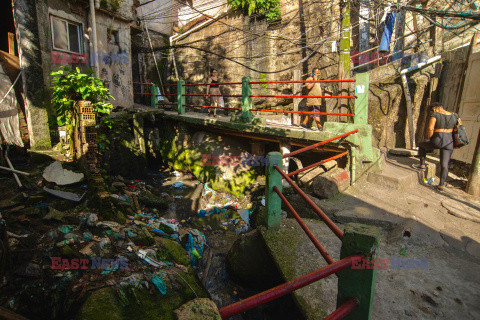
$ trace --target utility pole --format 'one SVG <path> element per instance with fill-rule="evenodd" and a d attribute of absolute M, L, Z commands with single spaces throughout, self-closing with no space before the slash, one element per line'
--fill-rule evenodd
<path fill-rule="evenodd" d="M 480 197 L 480 131 L 479 129 L 474 156 L 470 169 L 469 176 L 466 189 L 467 193 L 468 193 L 477 197 Z"/>
<path fill-rule="evenodd" d="M 350 2 L 344 3 L 340 2 L 341 10 L 341 14 L 343 13 L 341 28 L 340 52 L 339 59 L 339 64 L 338 79 L 345 79 L 350 78 L 350 69 L 351 65 L 350 50 L 350 30 L 351 26 L 350 17 Z M 342 109 L 345 105 L 348 109 L 348 99 L 339 99 L 338 101 L 339 105 L 338 112 L 342 112 Z M 341 95 L 348 90 L 348 84 L 343 82 L 339 84 L 339 95 Z"/>

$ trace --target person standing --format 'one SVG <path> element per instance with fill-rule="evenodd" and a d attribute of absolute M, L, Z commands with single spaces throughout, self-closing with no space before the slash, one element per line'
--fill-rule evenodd
<path fill-rule="evenodd" d="M 421 142 L 419 145 L 419 152 L 418 156 L 420 160 L 420 164 L 412 164 L 412 167 L 419 170 L 426 170 L 425 160 L 427 152 L 431 152 L 435 149 L 440 149 L 440 163 L 441 167 L 440 180 L 439 184 L 436 188 L 441 192 L 444 188 L 445 182 L 448 174 L 449 164 L 454 147 L 453 133 L 454 129 L 457 124 L 461 125 L 462 123 L 457 114 L 446 111 L 440 103 L 436 102 L 429 106 L 429 112 L 431 115 L 428 124 L 428 131 L 427 136 L 429 140 Z"/>
<path fill-rule="evenodd" d="M 219 89 L 218 73 L 216 69 L 212 69 L 210 79 L 209 77 L 206 93 L 207 95 L 211 94 L 212 95 L 220 95 L 221 93 Z M 212 96 L 210 100 L 211 102 L 210 106 L 215 107 L 223 107 L 224 105 L 223 97 L 219 96 Z M 216 108 L 213 108 L 208 111 L 208 115 L 211 115 L 213 109 L 213 116 L 216 117 Z"/>
<path fill-rule="evenodd" d="M 308 109 L 314 112 L 321 112 L 321 102 L 322 104 L 321 98 L 307 98 L 306 102 Z M 317 83 L 307 83 L 306 87 L 307 87 L 309 97 L 310 96 L 322 96 L 322 90 L 320 86 L 320 83 L 316 82 Z M 307 78 L 307 81 L 314 80 L 320 80 L 320 72 L 321 72 L 319 68 L 314 68 L 313 72 L 311 77 Z M 310 115 L 310 117 L 313 117 L 317 127 L 315 128 L 321 131 L 322 127 L 321 121 L 319 115 Z M 305 128 L 309 128 L 308 125 L 309 121 L 309 117 L 305 117 L 303 123 L 302 121 L 301 126 Z"/>

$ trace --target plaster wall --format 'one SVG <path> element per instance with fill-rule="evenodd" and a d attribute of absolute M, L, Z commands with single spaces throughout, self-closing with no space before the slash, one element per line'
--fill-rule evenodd
<path fill-rule="evenodd" d="M 48 88 L 51 84 L 50 72 L 58 70 L 60 66 L 65 65 L 72 67 L 78 67 L 83 71 L 92 66 L 91 31 L 89 8 L 78 2 L 74 2 L 55 0 L 37 2 L 38 28 L 39 28 L 38 37 L 40 42 L 44 82 Z M 115 106 L 131 107 L 133 103 L 131 55 L 130 22 L 127 18 L 133 18 L 131 0 L 125 0 L 121 9 L 116 13 L 116 17 L 106 13 L 101 9 L 96 11 L 97 34 L 98 52 L 96 56 L 99 63 L 100 78 L 104 80 L 114 98 L 111 102 Z M 87 59 L 75 61 L 70 53 L 57 50 L 53 48 L 51 17 L 57 17 L 81 25 L 82 35 L 82 52 Z M 110 30 L 118 31 L 118 41 L 109 40 Z M 52 51 L 61 52 L 61 56 L 53 53 Z M 50 105 L 50 113 L 53 113 Z"/>

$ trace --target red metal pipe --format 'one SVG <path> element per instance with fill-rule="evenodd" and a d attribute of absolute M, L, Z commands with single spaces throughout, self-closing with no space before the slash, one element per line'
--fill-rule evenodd
<path fill-rule="evenodd" d="M 139 93 L 135 92 L 132 94 L 143 95 L 153 95 L 150 93 Z"/>
<path fill-rule="evenodd" d="M 341 241 L 343 237 L 343 233 L 327 215 L 308 197 L 293 181 L 284 171 L 277 166 L 273 166 L 292 187 L 307 203 L 317 214 L 325 223 L 335 234 Z"/>
<path fill-rule="evenodd" d="M 334 263 L 334 261 L 330 256 L 325 249 L 316 238 L 298 214 L 293 207 L 281 192 L 275 185 L 273 189 L 279 196 L 285 204 L 290 212 L 294 217 L 296 219 L 300 226 L 304 231 L 318 250 L 328 264 L 330 264 Z"/>
<path fill-rule="evenodd" d="M 182 96 L 204 96 L 221 97 L 242 97 L 242 95 L 230 95 L 214 94 L 185 94 Z"/>
<path fill-rule="evenodd" d="M 222 319 L 227 319 L 234 316 L 283 296 L 328 276 L 349 267 L 353 264 L 360 262 L 363 256 L 355 255 L 343 259 L 339 261 L 316 270 L 308 274 L 258 294 L 230 305 L 224 307 L 219 310 Z"/>
<path fill-rule="evenodd" d="M 243 83 L 241 82 L 233 82 L 229 83 L 206 83 L 190 84 L 183 84 L 183 86 L 198 86 L 215 85 L 240 85 Z"/>
<path fill-rule="evenodd" d="M 334 80 L 305 80 L 285 81 L 262 81 L 248 82 L 251 84 L 272 84 L 291 83 L 329 83 L 348 82 L 355 82 L 355 80 L 353 79 L 336 79 Z"/>
<path fill-rule="evenodd" d="M 354 99 L 357 97 L 353 96 L 322 96 L 304 95 L 249 95 L 249 97 L 263 97 L 268 98 L 266 97 L 279 98 L 325 98 L 344 99 Z"/>
<path fill-rule="evenodd" d="M 284 113 L 303 114 L 308 114 L 325 115 L 329 115 L 348 116 L 354 116 L 354 114 L 346 113 L 339 113 L 319 112 L 313 112 L 299 111 L 279 110 L 256 109 L 255 109 L 250 109 L 251 112 L 256 111 L 265 112 Z"/>
<path fill-rule="evenodd" d="M 347 136 L 358 132 L 358 129 L 356 129 L 352 131 L 346 133 L 329 139 L 303 148 L 297 150 L 287 154 L 283 155 L 283 158 L 291 157 L 291 156 L 310 150 L 322 145 L 329 143 L 335 140 L 343 138 Z"/>
<path fill-rule="evenodd" d="M 344 152 L 339 154 L 323 160 L 316 163 L 312 164 L 300 169 L 294 171 L 287 174 L 290 177 L 297 174 L 309 169 L 320 165 L 330 161 L 334 160 L 343 156 L 347 154 L 349 152 L 347 151 Z"/>
<path fill-rule="evenodd" d="M 155 85 L 152 83 L 136 82 L 132 82 L 132 84 L 148 85 Z M 161 87 L 176 86 L 178 85 L 176 84 L 164 84 L 162 85 L 157 85 L 155 86 Z"/>
<path fill-rule="evenodd" d="M 342 305 L 326 318 L 323 320 L 338 320 L 342 319 L 347 315 L 355 308 L 360 304 L 356 298 L 350 298 L 349 300 L 345 301 Z"/>
<path fill-rule="evenodd" d="M 185 105 L 186 107 L 199 108 L 206 108 L 223 109 L 238 110 L 242 110 L 241 108 L 237 108 L 221 107 L 206 106 L 198 105 Z"/>

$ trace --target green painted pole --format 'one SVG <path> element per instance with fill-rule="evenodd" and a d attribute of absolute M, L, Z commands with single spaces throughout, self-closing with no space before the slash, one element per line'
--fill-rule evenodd
<path fill-rule="evenodd" d="M 344 8 L 341 8 L 342 13 L 341 32 L 339 59 L 339 64 L 338 79 L 349 79 L 351 70 L 350 71 L 351 66 L 350 47 L 351 37 L 350 30 L 351 26 L 350 15 L 350 5 L 351 4 L 347 3 Z M 349 99 L 339 99 L 339 107 L 340 113 L 345 108 L 349 109 Z M 339 94 L 348 95 L 348 83 L 339 83 Z M 347 118 L 339 116 L 337 121 L 347 121 Z"/>
<path fill-rule="evenodd" d="M 369 73 L 360 73 L 355 75 L 355 94 L 357 98 L 355 99 L 354 114 L 354 124 L 368 124 L 368 106 L 369 84 Z"/>
<path fill-rule="evenodd" d="M 252 100 L 250 96 L 252 93 L 252 89 L 250 83 L 250 77 L 243 77 L 242 80 L 242 114 L 241 118 L 243 122 L 250 122 L 252 119 L 252 115 L 250 111 L 251 108 L 252 110 L 252 104 L 253 106 Z"/>
<path fill-rule="evenodd" d="M 346 320 L 370 320 L 372 311 L 376 276 L 376 269 L 379 265 L 377 260 L 376 264 L 371 260 L 376 258 L 376 253 L 379 245 L 380 233 L 380 229 L 376 227 L 354 223 L 349 223 L 346 227 L 343 235 L 340 259 L 357 254 L 364 254 L 365 260 L 360 263 L 339 272 L 338 277 L 338 285 L 337 308 L 352 297 L 357 299 L 359 304 L 350 314 L 343 318 Z"/>
<path fill-rule="evenodd" d="M 266 217 L 266 221 L 263 221 L 263 225 L 267 226 L 267 228 L 279 228 L 280 224 L 281 216 L 281 208 L 282 202 L 279 196 L 273 189 L 276 186 L 282 192 L 282 177 L 278 171 L 273 167 L 277 165 L 282 169 L 282 162 L 283 158 L 281 152 L 271 152 L 267 154 L 266 173 L 266 185 L 265 194 L 267 213 Z"/>
<path fill-rule="evenodd" d="M 350 4 L 347 4 L 344 10 L 341 26 L 340 54 L 339 59 L 339 64 L 341 75 L 348 78 L 350 74 L 351 63 L 350 52 L 350 30 L 351 26 L 350 15 Z"/>
<path fill-rule="evenodd" d="M 352 146 L 350 149 L 350 171 L 351 183 L 349 184 L 353 185 L 356 181 L 356 160 L 357 162 L 356 156 L 357 152 L 356 148 Z"/>
<path fill-rule="evenodd" d="M 177 83 L 177 92 L 178 110 L 178 114 L 184 114 L 185 112 L 185 95 L 184 97 L 185 91 L 185 86 L 182 86 L 186 83 L 185 82 L 184 80 L 178 80 Z"/>
<path fill-rule="evenodd" d="M 158 102 L 157 96 L 158 92 L 157 91 L 157 86 L 154 84 L 152 84 L 151 87 L 151 107 L 153 108 L 157 108 L 157 100 Z"/>

